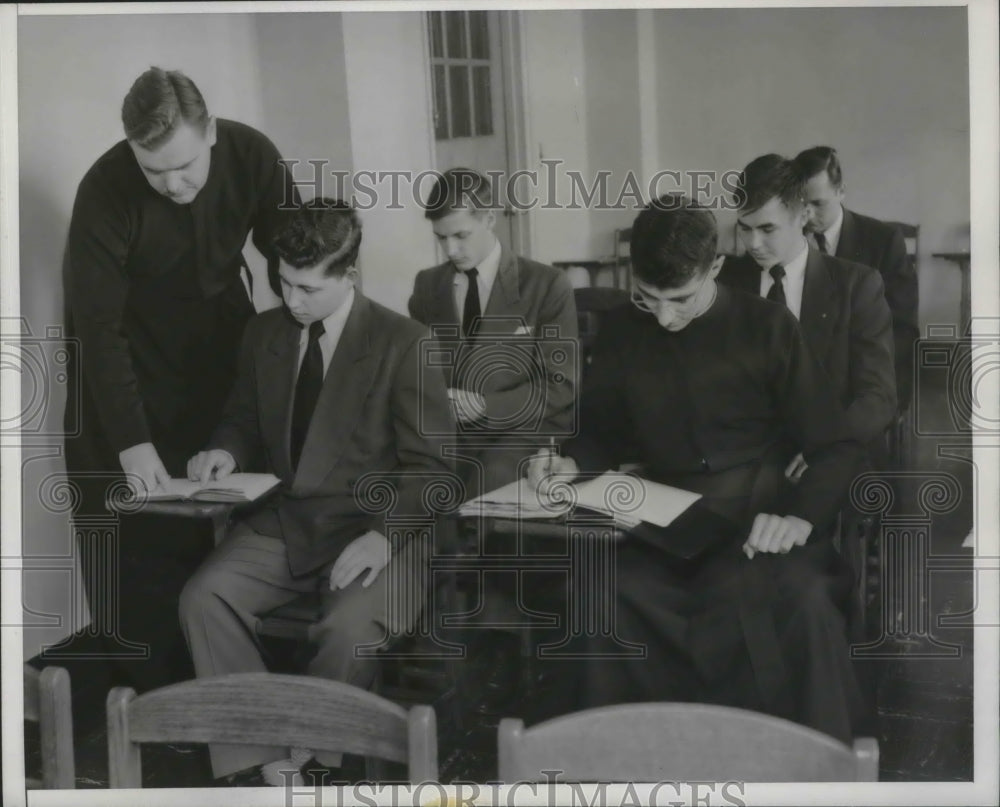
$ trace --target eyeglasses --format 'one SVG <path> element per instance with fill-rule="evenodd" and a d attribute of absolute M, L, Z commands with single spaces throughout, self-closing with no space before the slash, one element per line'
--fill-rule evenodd
<path fill-rule="evenodd" d="M 685 313 L 699 299 L 701 291 L 709 279 L 708 273 L 696 290 L 682 300 L 671 300 L 654 297 L 647 294 L 637 287 L 631 291 L 631 303 L 642 312 L 658 315 L 665 309 L 678 313 Z"/>

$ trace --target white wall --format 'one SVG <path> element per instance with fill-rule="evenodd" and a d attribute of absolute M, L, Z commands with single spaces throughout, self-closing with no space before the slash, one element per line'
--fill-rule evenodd
<path fill-rule="evenodd" d="M 430 89 L 425 54 L 425 38 L 422 13 L 408 12 L 344 14 L 343 22 L 343 43 L 346 65 L 353 167 L 355 171 L 409 170 L 418 173 L 434 167 L 430 114 Z M 372 209 L 360 211 L 365 231 L 361 249 L 362 283 L 366 295 L 396 310 L 404 313 L 417 271 L 439 262 L 432 232 L 423 215 L 423 209 L 411 201 L 408 188 L 400 201 L 403 209 L 390 209 L 382 195 Z M 378 183 L 376 191 L 389 192 L 390 182 Z M 366 192 L 358 195 L 360 203 L 367 205 L 370 200 Z"/>
<path fill-rule="evenodd" d="M 529 123 L 527 146 L 528 164 L 523 168 L 536 172 L 539 178 L 538 197 L 546 204 L 550 201 L 564 205 L 569 202 L 571 186 L 566 171 L 574 170 L 589 177 L 589 162 L 587 130 L 587 94 L 585 79 L 583 12 L 576 10 L 538 12 L 528 11 L 522 12 L 522 23 L 526 81 L 526 112 Z M 544 209 L 540 206 L 529 212 L 532 258 L 542 261 L 567 260 L 592 257 L 590 237 L 590 214 L 586 209 Z M 549 170 L 542 163 L 542 159 L 563 161 L 555 174 L 555 183 L 549 183 Z"/>
<path fill-rule="evenodd" d="M 257 69 L 256 33 L 249 15 L 185 15 L 165 16 L 117 15 L 81 17 L 20 17 L 18 30 L 20 191 L 21 312 L 34 334 L 44 334 L 46 326 L 63 324 L 62 258 L 76 186 L 95 159 L 122 137 L 119 105 L 136 77 L 151 65 L 183 69 L 200 87 L 212 112 L 259 126 L 262 111 Z M 40 490 L 46 477 L 64 472 L 61 437 L 54 437 L 24 451 L 22 515 L 26 567 L 56 567 L 24 573 L 24 607 L 38 614 L 61 615 L 58 619 L 28 616 L 25 637 L 25 658 L 36 654 L 43 644 L 54 643 L 88 620 L 86 613 L 71 613 L 72 545 L 68 516 L 43 506 Z M 57 385 L 46 413 L 48 431 L 60 433 L 66 390 Z"/>
<path fill-rule="evenodd" d="M 801 149 L 820 144 L 836 146 L 842 158 L 850 208 L 881 218 L 920 224 L 921 325 L 958 321 L 959 276 L 951 264 L 931 257 L 931 252 L 957 249 L 969 220 L 969 116 L 966 17 L 963 7 L 946 8 L 864 8 L 664 10 L 656 13 L 660 156 L 663 167 L 725 170 L 740 167 L 756 156 L 773 150 L 793 157 Z"/>
<path fill-rule="evenodd" d="M 643 180 L 641 173 L 640 114 L 637 14 L 634 10 L 584 12 L 583 17 L 588 156 L 589 172 L 610 171 L 609 200 L 613 208 L 630 174 L 636 177 L 641 188 Z M 612 254 L 614 250 L 613 230 L 631 225 L 636 213 L 633 197 L 627 196 L 622 199 L 622 209 L 592 210 L 590 217 L 590 235 L 587 253 L 594 255 Z"/>

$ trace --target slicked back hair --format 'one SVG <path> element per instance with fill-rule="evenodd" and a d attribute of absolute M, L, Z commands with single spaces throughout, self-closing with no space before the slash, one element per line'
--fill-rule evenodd
<path fill-rule="evenodd" d="M 481 215 L 494 207 L 493 189 L 487 178 L 475 170 L 464 168 L 452 168 L 438 176 L 424 205 L 426 218 L 431 221 L 437 221 L 458 210 L 468 210 L 474 215 Z"/>
<path fill-rule="evenodd" d="M 793 159 L 802 177 L 807 181 L 822 172 L 826 173 L 832 186 L 838 189 L 843 186 L 843 178 L 841 165 L 836 150 L 828 146 L 816 146 L 801 152 Z"/>
<path fill-rule="evenodd" d="M 123 102 L 121 115 L 126 137 L 146 150 L 155 150 L 170 138 L 180 125 L 186 123 L 198 128 L 204 133 L 209 117 L 205 101 L 195 83 L 180 71 L 166 71 L 158 67 L 152 67 L 136 79 Z"/>
<path fill-rule="evenodd" d="M 737 179 L 737 194 L 740 212 L 752 213 L 766 205 L 770 200 L 776 197 L 790 210 L 800 210 L 804 204 L 804 178 L 794 162 L 774 153 L 756 158 L 746 166 Z"/>

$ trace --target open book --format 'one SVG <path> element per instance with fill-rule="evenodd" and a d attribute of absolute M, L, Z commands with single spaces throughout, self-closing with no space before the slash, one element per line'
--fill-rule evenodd
<path fill-rule="evenodd" d="M 571 508 L 571 502 L 564 497 L 541 495 L 530 486 L 527 480 L 522 478 L 464 503 L 458 510 L 460 516 L 485 516 L 501 518 L 527 519 L 554 518 L 565 515 Z"/>
<path fill-rule="evenodd" d="M 699 494 L 646 480 L 632 474 L 608 472 L 600 476 L 571 485 L 555 481 L 552 495 L 538 495 L 523 478 L 462 504 L 459 515 L 469 515 L 526 519 L 555 518 L 566 514 L 575 507 L 583 508 L 610 516 L 623 527 L 632 528 L 643 522 L 665 528 L 700 498 Z"/>
<path fill-rule="evenodd" d="M 147 501 L 163 501 L 180 500 L 223 503 L 237 503 L 254 501 L 270 491 L 280 483 L 279 479 L 271 474 L 249 473 L 234 473 L 220 480 L 211 480 L 205 483 L 183 479 L 172 479 L 165 485 L 157 487 L 148 494 Z"/>

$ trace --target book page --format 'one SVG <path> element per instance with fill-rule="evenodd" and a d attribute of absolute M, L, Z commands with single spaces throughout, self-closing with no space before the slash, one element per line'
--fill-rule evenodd
<path fill-rule="evenodd" d="M 611 514 L 627 523 L 642 521 L 661 527 L 667 526 L 699 499 L 702 495 L 643 479 L 631 474 L 608 472 L 594 479 L 578 484 L 576 504 L 597 511 Z"/>
<path fill-rule="evenodd" d="M 522 478 L 471 500 L 461 506 L 459 513 L 463 515 L 476 515 L 513 518 L 555 518 L 567 513 L 570 508 L 570 502 L 547 496 L 541 496 L 531 487 L 526 479 Z"/>
<path fill-rule="evenodd" d="M 195 499 L 203 501 L 252 501 L 263 495 L 281 481 L 273 474 L 247 473 L 236 473 L 219 480 L 210 480 L 203 484 L 199 482 L 185 479 L 173 478 L 167 483 L 158 487 L 149 493 L 147 501 L 191 500 Z"/>

